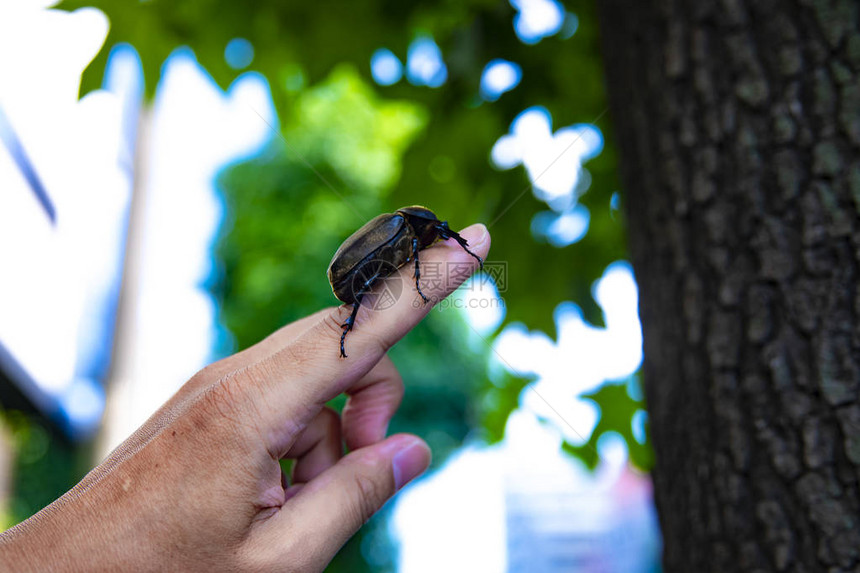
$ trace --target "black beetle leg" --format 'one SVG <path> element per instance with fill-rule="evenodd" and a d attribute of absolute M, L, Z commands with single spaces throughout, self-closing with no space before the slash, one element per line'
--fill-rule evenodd
<path fill-rule="evenodd" d="M 420 276 L 419 253 L 419 244 L 418 240 L 415 236 L 412 240 L 412 244 L 413 256 L 415 263 L 414 277 L 417 291 L 422 298 L 425 304 L 429 302 L 429 298 L 421 291 L 419 282 Z"/>
<path fill-rule="evenodd" d="M 445 225 L 437 225 L 436 229 L 440 237 L 444 240 L 450 238 L 454 238 L 462 248 L 479 262 L 481 270 L 483 270 L 483 259 L 468 249 L 468 241 L 460 236 L 458 233 L 452 230 Z"/>
<path fill-rule="evenodd" d="M 346 358 L 344 343 L 347 333 L 353 329 L 358 310 L 361 304 L 361 301 L 363 297 L 363 292 L 356 297 L 351 314 L 341 326 L 343 330 L 340 341 L 340 354 L 342 358 Z"/>
<path fill-rule="evenodd" d="M 358 310 L 361 304 L 363 297 L 370 289 L 379 277 L 379 271 L 365 281 L 358 293 L 355 294 L 352 313 L 348 318 L 341 326 L 343 329 L 340 342 L 341 349 L 340 350 L 342 358 L 347 358 L 345 352 L 344 343 L 347 333 L 353 329 Z"/>

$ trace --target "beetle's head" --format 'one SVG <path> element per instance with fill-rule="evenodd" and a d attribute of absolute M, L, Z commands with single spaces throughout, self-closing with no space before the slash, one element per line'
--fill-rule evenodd
<path fill-rule="evenodd" d="M 438 237 L 444 240 L 451 238 L 455 239 L 460 246 L 468 253 L 477 260 L 478 260 L 481 268 L 483 271 L 483 259 L 477 255 L 468 248 L 468 241 L 462 237 L 456 232 L 451 230 L 448 225 L 447 221 L 438 221 L 435 225 L 435 230 Z"/>
<path fill-rule="evenodd" d="M 421 206 L 411 206 L 399 209 L 398 213 L 405 217 L 416 234 L 422 248 L 429 246 L 439 237 L 437 228 L 441 223 L 447 230 L 447 222 L 440 222 L 435 214 L 430 210 Z"/>

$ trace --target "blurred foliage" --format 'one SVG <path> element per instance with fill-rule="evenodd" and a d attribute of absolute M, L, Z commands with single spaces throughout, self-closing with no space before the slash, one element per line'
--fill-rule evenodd
<path fill-rule="evenodd" d="M 494 241 L 492 258 L 508 261 L 511 272 L 507 293 L 509 321 L 520 321 L 546 332 L 553 332 L 552 308 L 562 300 L 576 300 L 592 323 L 601 324 L 601 313 L 590 297 L 590 287 L 609 262 L 626 257 L 624 225 L 618 210 L 609 208 L 612 195 L 618 188 L 615 150 L 608 120 L 593 1 L 568 1 L 566 6 L 580 21 L 576 32 L 566 39 L 557 35 L 530 46 L 520 42 L 511 26 L 516 11 L 506 2 L 497 0 L 434 1 L 415 3 L 376 0 L 293 3 L 259 0 L 240 3 L 218 0 L 178 3 L 155 0 L 148 2 L 119 2 L 115 0 L 65 0 L 59 7 L 69 10 L 95 5 L 109 16 L 111 24 L 106 46 L 127 41 L 140 53 L 148 93 L 153 94 L 165 59 L 179 46 L 188 45 L 217 83 L 226 89 L 243 71 L 258 71 L 268 78 L 287 142 L 295 134 L 290 125 L 297 99 L 313 106 L 303 95 L 304 87 L 327 81 L 334 70 L 348 63 L 370 83 L 369 59 L 375 50 L 385 46 L 405 61 L 409 44 L 418 36 L 431 35 L 441 49 L 448 71 L 448 82 L 437 90 L 402 82 L 375 90 L 386 99 L 409 100 L 429 111 L 427 126 L 403 158 L 402 177 L 383 205 L 389 209 L 408 204 L 427 204 L 457 228 L 475 221 L 490 223 Z M 590 231 L 581 242 L 561 250 L 530 239 L 531 218 L 546 205 L 533 197 L 524 169 L 496 172 L 488 161 L 489 150 L 521 111 L 538 104 L 550 111 L 556 128 L 577 123 L 595 123 L 606 138 L 603 152 L 586 164 L 594 182 L 580 200 L 591 212 Z M 481 101 L 478 88 L 485 63 L 500 57 L 519 63 L 524 78 L 518 87 L 490 104 Z M 225 64 L 224 51 L 228 42 L 236 36 L 249 39 L 256 55 L 248 70 L 236 71 Z M 104 48 L 83 74 L 82 93 L 100 87 L 109 50 Z M 349 179 L 338 188 L 348 204 L 361 204 L 361 191 L 349 187 Z M 329 159 L 348 146 L 348 138 L 330 133 L 322 136 L 334 144 Z M 346 113 L 333 111 L 340 119 L 329 118 L 331 129 L 354 120 Z M 380 211 L 358 209 L 365 220 Z M 440 162 L 454 167 L 439 174 Z M 543 296 L 533 296 L 537 284 Z M 402 126 L 409 134 L 415 125 Z"/>
<path fill-rule="evenodd" d="M 13 447 L 12 456 L 13 461 L 11 490 L 15 494 L 10 498 L 8 507 L 0 508 L 0 531 L 29 517 L 61 496 L 83 477 L 88 468 L 90 452 L 75 446 L 53 427 L 47 424 L 40 416 L 10 409 L 4 411 L 0 404 L 0 430 L 8 436 Z"/>
<path fill-rule="evenodd" d="M 583 460 L 589 468 L 594 469 L 599 462 L 598 443 L 603 436 L 610 433 L 619 434 L 626 443 L 631 462 L 638 468 L 649 471 L 653 466 L 653 451 L 648 443 L 640 440 L 634 435 L 633 426 L 637 412 L 644 411 L 645 404 L 639 396 L 642 391 L 638 391 L 639 379 L 635 376 L 624 382 L 607 382 L 597 390 L 588 394 L 582 394 L 583 398 L 592 401 L 600 411 L 600 418 L 589 439 L 579 447 L 565 442 L 563 449 Z M 637 391 L 631 392 L 631 385 L 637 387 Z M 647 424 L 645 430 L 647 436 Z"/>
<path fill-rule="evenodd" d="M 500 368 L 495 376 L 491 377 L 492 383 L 485 386 L 480 397 L 481 426 L 485 434 L 486 439 L 490 442 L 500 441 L 504 436 L 505 428 L 509 414 L 519 406 L 520 393 L 535 379 L 520 378 L 512 375 L 506 370 Z"/>
<path fill-rule="evenodd" d="M 439 0 L 417 3 L 384 0 L 295 2 L 204 0 L 182 3 L 163 1 L 65 0 L 61 9 L 97 6 L 112 22 L 106 46 L 83 75 L 82 93 L 100 87 L 110 47 L 126 41 L 141 55 L 148 95 L 154 94 L 163 62 L 179 46 L 188 45 L 218 84 L 226 89 L 241 73 L 225 65 L 224 50 L 231 38 L 249 39 L 256 54 L 249 70 L 262 73 L 269 81 L 280 125 L 273 144 L 259 156 L 225 170 L 218 181 L 230 214 L 216 248 L 220 268 L 210 285 L 220 300 L 221 318 L 239 348 L 249 346 L 283 324 L 335 303 L 324 272 L 339 243 L 371 216 L 411 204 L 426 204 L 456 229 L 478 220 L 488 224 L 494 239 L 490 260 L 508 262 L 505 323 L 518 322 L 554 335 L 553 309 L 564 300 L 577 301 L 589 321 L 600 326 L 604 320 L 590 290 L 610 262 L 626 257 L 625 225 L 619 209 L 610 202 L 618 189 L 615 148 L 608 120 L 593 1 L 568 0 L 564 5 L 580 22 L 575 34 L 551 36 L 533 45 L 522 44 L 513 31 L 514 8 L 504 0 Z M 484 344 L 476 346 L 457 311 L 447 310 L 433 313 L 390 353 L 406 379 L 408 393 L 390 430 L 417 432 L 430 441 L 438 462 L 475 429 L 483 439 L 498 441 L 527 381 L 506 373 L 490 381 L 485 371 L 490 349 Z M 494 170 L 488 151 L 520 112 L 537 104 L 549 110 L 555 129 L 577 123 L 594 123 L 605 137 L 603 152 L 586 164 L 592 185 L 578 200 L 591 211 L 589 232 L 581 241 L 561 249 L 533 239 L 530 230 L 533 215 L 548 208 L 533 195 L 524 169 Z M 448 81 L 438 89 L 415 86 L 404 80 L 386 88 L 374 85 L 368 64 L 375 49 L 386 47 L 405 62 L 409 44 L 418 36 L 431 36 L 439 46 L 448 69 Z M 627 440 L 634 464 L 649 467 L 649 451 L 632 437 L 633 414 L 643 406 L 621 386 L 608 384 L 589 396 L 603 412 L 599 426 L 586 447 L 565 449 L 593 465 L 592 451 L 601 435 L 615 431 Z M 343 550 L 331 570 L 391 569 L 390 552 L 380 551 L 379 517 Z M 478 88 L 483 67 L 495 57 L 517 62 L 524 72 L 521 84 L 492 103 L 481 101 Z"/>

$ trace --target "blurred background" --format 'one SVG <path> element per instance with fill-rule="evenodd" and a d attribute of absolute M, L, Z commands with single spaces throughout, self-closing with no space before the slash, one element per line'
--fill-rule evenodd
<path fill-rule="evenodd" d="M 404 3 L 385 0 L 296 2 L 203 0 L 194 3 L 24 0 L 0 3 L 0 531 L 26 519 L 69 489 L 203 365 L 253 344 L 281 325 L 335 303 L 325 272 L 337 245 L 371 217 L 407 205 L 424 204 L 457 229 L 483 221 L 494 237 L 487 271 L 469 281 L 390 352 L 406 381 L 406 398 L 390 430 L 419 433 L 434 449 L 432 470 L 397 496 L 345 546 L 329 571 L 539 571 L 642 572 L 659 570 L 660 541 L 648 475 L 651 453 L 638 373 L 642 348 L 635 279 L 626 258 L 625 224 L 605 95 L 593 1 L 473 0 Z"/>

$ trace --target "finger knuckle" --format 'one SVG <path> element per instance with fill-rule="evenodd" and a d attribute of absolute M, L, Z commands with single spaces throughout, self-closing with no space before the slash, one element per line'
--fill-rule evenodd
<path fill-rule="evenodd" d="M 280 348 L 270 359 L 262 361 L 253 367 L 257 378 L 262 386 L 269 386 L 272 381 L 280 380 L 286 375 L 290 377 L 303 377 L 313 374 L 314 368 L 314 348 L 297 340 Z"/>
<path fill-rule="evenodd" d="M 347 306 L 343 305 L 338 307 L 333 308 L 328 312 L 324 314 L 319 324 L 324 333 L 329 336 L 339 339 L 343 331 L 343 326 L 351 314 L 351 309 Z"/>
<path fill-rule="evenodd" d="M 352 477 L 355 490 L 357 494 L 354 506 L 355 515 L 357 522 L 364 523 L 380 508 L 389 497 L 387 489 L 381 481 L 361 471 L 354 473 Z"/>
<path fill-rule="evenodd" d="M 384 354 L 393 346 L 396 341 L 391 339 L 388 335 L 371 330 L 369 330 L 366 334 L 367 339 L 373 344 L 375 352 L 379 354 Z"/>
<path fill-rule="evenodd" d="M 344 330 L 344 325 L 352 311 L 351 307 L 344 305 L 332 309 L 323 316 L 319 324 L 322 331 L 322 339 L 332 339 L 339 342 Z M 385 353 L 392 347 L 395 341 L 371 328 L 366 328 L 361 325 L 367 322 L 368 317 L 359 309 L 352 332 L 360 331 L 360 336 L 371 344 L 373 352 Z"/>
<path fill-rule="evenodd" d="M 401 377 L 397 376 L 394 382 L 390 385 L 391 387 L 392 400 L 394 403 L 395 408 L 399 406 L 403 399 L 405 395 L 405 385 Z"/>
<path fill-rule="evenodd" d="M 320 571 L 319 559 L 310 548 L 306 540 L 297 535 L 295 528 L 289 528 L 287 532 L 295 535 L 285 535 L 278 538 L 281 549 L 277 554 L 273 554 L 271 545 L 252 537 L 238 552 L 236 569 L 224 569 L 230 571 L 243 571 L 265 573 L 300 573 Z M 283 556 L 288 556 L 289 561 L 285 564 Z"/>
<path fill-rule="evenodd" d="M 190 398 L 206 388 L 217 382 L 219 377 L 213 370 L 211 365 L 194 374 L 188 381 L 184 383 L 177 393 L 177 397 L 184 399 Z"/>
<path fill-rule="evenodd" d="M 254 419 L 254 415 L 248 417 L 246 410 L 249 406 L 248 401 L 243 399 L 243 373 L 235 373 L 225 377 L 217 383 L 207 388 L 198 396 L 188 414 L 189 421 L 197 431 L 209 434 L 228 432 L 233 433 L 244 428 L 248 419 Z"/>

